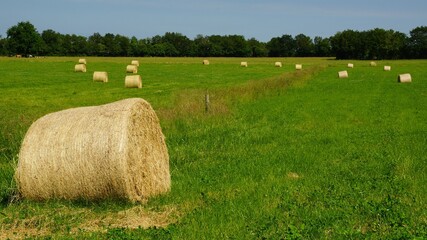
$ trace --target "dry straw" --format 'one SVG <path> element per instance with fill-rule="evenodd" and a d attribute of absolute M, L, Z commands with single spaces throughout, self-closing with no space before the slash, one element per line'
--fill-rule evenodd
<path fill-rule="evenodd" d="M 142 88 L 142 79 L 140 75 L 130 75 L 125 77 L 125 87 L 128 88 Z"/>
<path fill-rule="evenodd" d="M 76 64 L 74 70 L 75 68 L 75 72 L 85 72 L 87 71 L 86 66 L 85 64 Z"/>
<path fill-rule="evenodd" d="M 282 63 L 280 62 L 275 62 L 275 67 L 282 67 Z"/>
<path fill-rule="evenodd" d="M 348 72 L 346 71 L 342 71 L 338 72 L 339 79 L 340 78 L 348 78 Z"/>
<path fill-rule="evenodd" d="M 74 108 L 45 115 L 32 124 L 25 136 L 20 150 L 18 164 L 15 176 L 21 195 L 25 198 L 36 200 L 57 199 L 80 199 L 93 200 L 111 198 L 127 199 L 133 202 L 146 200 L 148 197 L 164 193 L 170 190 L 169 158 L 163 134 L 156 114 L 148 102 L 140 98 L 131 98 L 99 106 Z"/>
<path fill-rule="evenodd" d="M 203 60 L 202 64 L 205 65 L 209 65 L 210 64 L 209 60 Z"/>
<path fill-rule="evenodd" d="M 408 83 L 412 82 L 412 78 L 410 74 L 408 73 L 404 74 L 400 74 L 398 77 L 398 82 L 403 83 Z"/>
<path fill-rule="evenodd" d="M 135 66 L 139 67 L 139 61 L 137 60 L 132 60 L 131 63 L 131 65 L 135 65 Z"/>
<path fill-rule="evenodd" d="M 391 66 L 384 66 L 384 71 L 391 71 Z"/>
<path fill-rule="evenodd" d="M 87 64 L 86 59 L 79 59 L 78 63 L 81 64 Z"/>
<path fill-rule="evenodd" d="M 302 64 L 296 64 L 295 67 L 296 70 L 301 70 L 302 68 Z"/>
<path fill-rule="evenodd" d="M 377 66 L 377 63 L 372 61 L 371 63 L 370 61 L 370 66 Z"/>
<path fill-rule="evenodd" d="M 93 74 L 93 81 L 98 82 L 108 82 L 108 74 L 107 72 L 95 71 Z"/>
<path fill-rule="evenodd" d="M 138 67 L 135 65 L 127 65 L 126 70 L 127 73 L 131 73 L 136 74 L 138 71 Z"/>
<path fill-rule="evenodd" d="M 354 64 L 350 63 L 348 63 L 347 67 L 350 68 L 354 68 Z"/>
<path fill-rule="evenodd" d="M 246 62 L 241 62 L 240 65 L 242 67 L 248 67 L 248 63 Z"/>

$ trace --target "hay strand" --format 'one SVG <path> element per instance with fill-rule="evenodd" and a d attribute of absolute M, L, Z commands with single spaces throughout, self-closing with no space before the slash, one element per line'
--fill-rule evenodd
<path fill-rule="evenodd" d="M 282 67 L 282 63 L 280 62 L 275 62 L 275 67 Z"/>
<path fill-rule="evenodd" d="M 158 118 L 149 103 L 140 98 L 131 98 L 99 106 L 74 108 L 45 115 L 32 124 L 25 136 L 20 150 L 18 165 L 15 176 L 21 195 L 25 198 L 37 200 L 54 199 L 85 199 L 90 200 L 112 198 L 128 199 L 133 202 L 146 200 L 146 198 L 170 191 L 169 156 Z"/>
<path fill-rule="evenodd" d="M 373 61 L 371 61 L 370 64 L 370 66 L 375 67 L 373 66 L 377 66 L 377 63 Z"/>
<path fill-rule="evenodd" d="M 206 59 L 202 61 L 202 64 L 205 65 L 209 65 L 210 64 L 209 60 L 206 60 Z"/>
<path fill-rule="evenodd" d="M 93 74 L 93 81 L 98 82 L 108 82 L 108 74 L 107 72 L 95 71 Z"/>
<path fill-rule="evenodd" d="M 79 59 L 78 62 L 80 64 L 85 64 L 86 65 L 87 64 L 86 59 Z"/>
<path fill-rule="evenodd" d="M 302 70 L 302 64 L 296 64 L 295 67 L 296 70 Z"/>
<path fill-rule="evenodd" d="M 384 66 L 384 71 L 391 71 L 391 66 Z"/>
<path fill-rule="evenodd" d="M 404 74 L 400 74 L 398 77 L 398 82 L 401 83 L 408 83 L 412 82 L 412 78 L 410 74 L 408 73 Z"/>
<path fill-rule="evenodd" d="M 136 74 L 138 71 L 138 67 L 135 65 L 127 65 L 126 70 L 127 73 L 131 73 Z"/>
<path fill-rule="evenodd" d="M 241 62 L 240 65 L 242 67 L 248 67 L 248 63 L 246 62 Z"/>
<path fill-rule="evenodd" d="M 140 75 L 130 75 L 125 77 L 125 87 L 128 88 L 142 88 L 142 79 Z"/>
<path fill-rule="evenodd" d="M 354 64 L 350 63 L 348 63 L 347 67 L 350 68 L 354 68 Z"/>
<path fill-rule="evenodd" d="M 346 71 L 342 71 L 338 72 L 339 79 L 340 78 L 348 78 L 348 72 Z"/>
<path fill-rule="evenodd" d="M 85 72 L 87 71 L 86 66 L 85 64 L 76 64 L 74 69 L 76 73 L 77 72 Z"/>
<path fill-rule="evenodd" d="M 132 60 L 131 63 L 131 65 L 135 65 L 135 66 L 139 67 L 139 61 L 137 60 Z"/>

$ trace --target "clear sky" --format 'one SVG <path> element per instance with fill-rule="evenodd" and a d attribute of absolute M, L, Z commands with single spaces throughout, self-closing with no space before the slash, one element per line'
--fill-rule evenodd
<path fill-rule="evenodd" d="M 329 37 L 340 31 L 348 29 L 363 31 L 375 28 L 392 29 L 409 35 L 409 31 L 418 26 L 427 26 L 427 0 L 291 0 L 150 0 L 1 0 L 0 9 L 0 35 L 5 38 L 7 29 L 21 21 L 30 21 L 40 33 L 44 30 L 49 29 L 65 34 L 75 34 L 85 36 L 89 36 L 96 32 L 103 34 L 108 33 L 119 34 L 130 37 L 144 38 L 162 35 L 166 32 L 178 32 L 192 39 L 199 34 L 206 35 L 225 35 L 236 34 L 266 42 L 272 38 L 285 34 L 296 35 L 302 33 L 313 38 L 316 36 Z"/>

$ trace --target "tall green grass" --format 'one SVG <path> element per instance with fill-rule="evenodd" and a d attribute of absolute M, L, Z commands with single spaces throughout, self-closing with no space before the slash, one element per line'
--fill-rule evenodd
<path fill-rule="evenodd" d="M 275 59 L 252 59 L 247 69 L 238 67 L 239 59 L 212 59 L 210 66 L 203 66 L 200 59 L 141 59 L 140 71 L 143 76 L 143 90 L 124 89 L 119 76 L 123 75 L 121 67 L 131 59 L 93 58 L 92 64 L 113 69 L 110 76 L 111 82 L 104 85 L 91 82 L 90 74 L 63 73 L 74 66 L 72 59 L 42 59 L 39 66 L 29 72 L 35 83 L 24 95 L 15 94 L 26 88 L 9 77 L 4 77 L 14 65 L 25 66 L 31 64 L 3 58 L 0 70 L 2 96 L 1 109 L 8 113 L 1 118 L 3 128 L 1 168 L 7 173 L 0 178 L 2 196 L 9 200 L 13 164 L 24 132 L 31 122 L 41 115 L 67 107 L 99 104 L 127 97 L 143 97 L 150 101 L 158 112 L 169 150 L 173 190 L 169 194 L 150 200 L 144 208 L 157 213 L 171 208 L 175 219 L 167 228 L 129 229 L 111 226 L 101 221 L 93 231 L 83 228 L 97 219 L 105 219 L 110 212 L 118 212 L 134 207 L 128 203 L 113 201 L 94 203 L 57 201 L 42 203 L 24 201 L 0 206 L 0 229 L 39 229 L 41 236 L 105 239 L 216 239 L 223 238 L 246 239 L 362 239 L 367 238 L 390 239 L 423 237 L 427 235 L 427 168 L 425 164 L 427 160 L 427 112 L 424 107 L 427 103 L 427 85 L 425 61 L 378 61 L 378 67 L 369 67 L 368 62 L 354 61 L 355 69 L 346 69 L 346 62 L 322 59 L 285 59 L 283 69 L 273 67 Z M 411 72 L 413 79 L 412 84 L 397 84 L 397 73 Z M 59 64 L 52 71 L 67 78 L 41 77 L 49 74 L 39 69 L 51 64 Z M 212 108 L 207 114 L 204 110 L 203 99 L 207 89 L 211 97 Z M 338 79 L 337 74 L 341 70 L 349 70 L 349 79 Z M 303 71 L 295 72 L 294 63 L 304 63 Z M 392 72 L 383 72 L 382 64 L 392 66 Z"/>

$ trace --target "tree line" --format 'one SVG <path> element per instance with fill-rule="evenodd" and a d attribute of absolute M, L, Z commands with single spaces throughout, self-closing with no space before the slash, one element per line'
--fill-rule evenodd
<path fill-rule="evenodd" d="M 95 33 L 88 37 L 80 36 L 73 34 L 62 34 L 51 29 L 45 30 L 40 34 L 30 22 L 20 22 L 8 29 L 6 38 L 0 37 L 0 55 L 47 56 L 106 56 L 110 57 L 127 56 L 139 57 L 152 56 L 189 57 L 327 57 L 334 56 L 338 59 L 394 59 L 427 58 L 427 26 L 417 27 L 410 31 L 410 36 L 397 31 L 377 28 L 366 31 L 347 30 L 338 32 L 333 36 L 326 38 L 316 36 L 314 39 L 303 34 L 294 36 L 286 34 L 278 37 L 273 37 L 269 42 L 261 42 L 254 38 L 247 39 L 240 35 L 215 35 L 207 36 L 199 35 L 192 40 L 181 33 L 167 32 L 163 36 L 157 35 L 150 38 L 141 39 L 109 33 L 103 35 Z"/>

